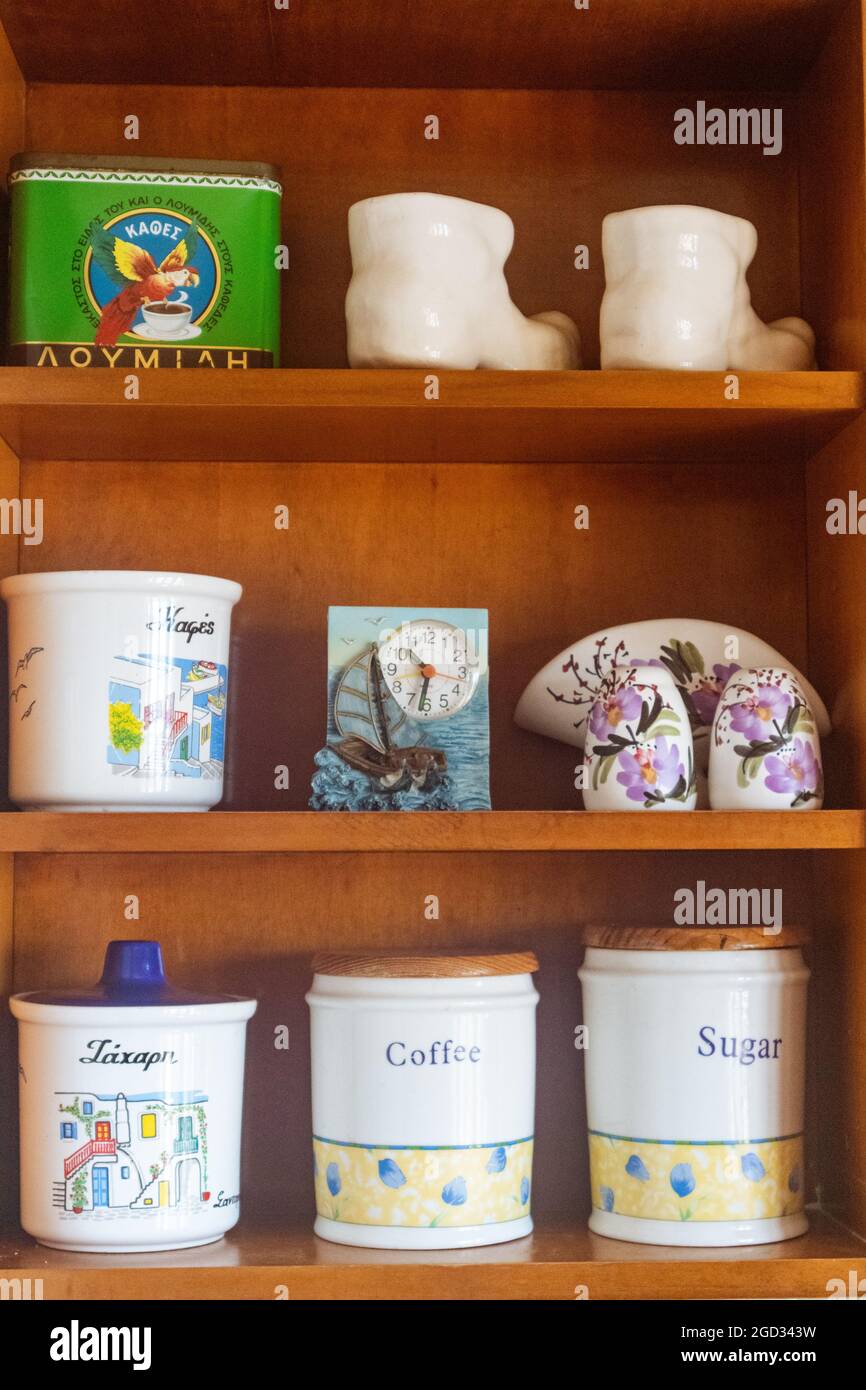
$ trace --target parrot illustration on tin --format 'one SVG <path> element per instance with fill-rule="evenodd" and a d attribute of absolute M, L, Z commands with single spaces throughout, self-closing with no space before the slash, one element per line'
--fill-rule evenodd
<path fill-rule="evenodd" d="M 158 267 L 149 253 L 142 247 L 121 239 L 102 229 L 98 229 L 91 238 L 90 245 L 94 259 L 107 276 L 122 289 L 104 306 L 95 335 L 96 345 L 114 346 L 121 335 L 130 329 L 141 306 L 147 303 L 165 301 L 176 288 L 199 284 L 199 272 L 189 263 L 195 254 L 199 239 L 198 223 L 193 221 L 184 237 L 166 256 Z"/>

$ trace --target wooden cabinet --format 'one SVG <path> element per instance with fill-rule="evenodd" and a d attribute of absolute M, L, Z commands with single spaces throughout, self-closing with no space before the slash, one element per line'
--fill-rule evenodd
<path fill-rule="evenodd" d="M 0 493 L 44 500 L 43 544 L 0 534 L 0 573 L 72 568 L 178 568 L 233 577 L 246 591 L 234 614 L 226 795 L 219 812 L 174 816 L 0 814 L 0 974 L 9 990 L 94 978 L 108 938 L 158 936 L 178 981 L 257 994 L 261 1004 L 250 1029 L 243 1221 L 221 1246 L 145 1258 L 76 1256 L 36 1248 L 16 1227 L 15 1073 L 12 1020 L 2 1020 L 3 1271 L 43 1277 L 45 1297 L 270 1297 L 281 1284 L 295 1297 L 574 1297 L 578 1284 L 596 1298 L 824 1296 L 828 1279 L 866 1275 L 866 815 L 866 535 L 829 535 L 827 501 L 866 493 L 866 162 L 862 4 L 855 0 L 599 0 L 583 11 L 564 0 L 438 0 L 438 4 L 226 0 L 189 7 L 176 44 L 177 12 L 162 0 L 147 6 L 148 43 L 103 0 L 2 0 L 0 157 L 22 150 L 266 160 L 282 167 L 284 190 L 283 369 L 141 373 L 139 400 L 127 400 L 119 371 L 0 368 Z M 808 1237 L 747 1252 L 649 1249 L 587 1234 L 588 1185 L 581 1061 L 573 1047 L 582 923 L 668 923 L 677 887 L 707 884 L 783 889 L 785 919 L 813 927 L 808 1162 L 814 1221 Z M 334 1248 L 313 1238 L 305 988 L 313 949 L 508 945 L 534 948 L 542 960 L 535 1237 L 477 1252 L 413 1255 Z M 807 672 L 832 709 L 827 810 L 814 814 L 591 815 L 577 809 L 573 751 L 515 728 L 511 711 L 529 676 L 572 639 L 606 625 L 683 611 L 757 632 Z M 412 600 L 491 610 L 492 814 L 317 816 L 305 810 L 313 757 L 325 734 L 326 606 Z M 559 307 L 579 320 L 587 369 L 579 373 L 440 373 L 438 399 L 427 399 L 424 373 L 346 370 L 343 299 L 350 272 L 345 212 L 357 198 L 423 188 L 500 205 L 517 225 L 508 283 L 524 313 Z M 761 239 L 749 280 L 762 318 L 801 312 L 817 329 L 820 372 L 742 375 L 733 400 L 722 375 L 598 372 L 602 216 L 610 210 L 657 202 L 698 202 L 752 219 Z M 782 110 L 783 147 L 677 145 L 673 113 L 698 101 Z M 590 507 L 590 529 L 574 529 L 576 506 Z M 273 1047 L 277 1026 L 290 1028 L 288 1052 Z M 576 246 L 589 247 L 589 270 L 575 269 Z M 438 116 L 439 139 L 424 138 L 427 116 Z M 124 138 L 127 116 L 138 117 L 138 141 Z M 289 508 L 289 529 L 274 529 L 278 506 Z M 424 915 L 428 895 L 439 897 L 439 920 Z"/>

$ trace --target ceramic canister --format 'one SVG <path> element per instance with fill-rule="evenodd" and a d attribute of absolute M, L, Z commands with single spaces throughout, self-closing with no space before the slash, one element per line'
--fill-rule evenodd
<path fill-rule="evenodd" d="M 81 811 L 206 810 L 222 797 L 231 610 L 243 591 L 234 581 L 192 574 L 152 571 L 69 571 L 11 576 L 1 581 L 0 592 L 9 610 L 10 798 L 24 809 Z"/>
<path fill-rule="evenodd" d="M 807 970 L 799 947 L 805 935 L 789 927 L 772 936 L 758 928 L 671 928 L 589 928 L 585 935 L 588 946 L 580 975 L 588 1037 L 586 1076 L 592 1198 L 591 1229 L 603 1235 L 650 1244 L 689 1246 L 753 1245 L 781 1240 L 804 1233 L 803 1106 Z"/>
<path fill-rule="evenodd" d="M 339 1243 L 379 1248 L 435 1249 L 493 1244 L 526 1235 L 533 1229 L 530 1211 L 534 1117 L 536 991 L 531 977 L 538 964 L 532 953 L 483 956 L 321 956 L 314 961 L 314 981 L 307 998 L 311 1008 L 312 1090 L 317 1234 Z"/>
<path fill-rule="evenodd" d="M 279 171 L 266 164 L 63 154 L 22 154 L 13 158 L 9 176 L 11 223 L 9 286 L 9 363 L 49 367 L 138 369 L 221 368 L 239 370 L 279 365 L 281 276 L 274 250 L 281 246 Z"/>
<path fill-rule="evenodd" d="M 598 692 L 590 711 L 586 734 L 584 764 L 586 783 L 583 789 L 584 807 L 589 810 L 694 810 L 698 799 L 692 730 L 686 707 L 670 672 L 659 664 L 616 665 Z"/>
<path fill-rule="evenodd" d="M 44 1245 L 79 1251 L 135 1252 L 196 1246 L 219 1239 L 239 1217 L 241 1123 L 246 1022 L 257 1008 L 253 999 L 193 993 L 173 987 L 165 978 L 159 944 L 152 941 L 115 941 L 108 945 L 101 983 L 89 989 L 18 994 L 9 1003 L 19 1025 L 19 1070 L 22 1227 Z"/>

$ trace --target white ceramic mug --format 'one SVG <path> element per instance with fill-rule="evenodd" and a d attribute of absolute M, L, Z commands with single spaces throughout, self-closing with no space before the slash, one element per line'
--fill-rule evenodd
<path fill-rule="evenodd" d="M 709 773 L 710 804 L 714 810 L 818 810 L 823 806 L 824 782 L 817 723 L 803 688 L 794 674 L 781 668 L 767 667 L 736 671 L 726 683 L 715 715 L 710 742 Z"/>
<path fill-rule="evenodd" d="M 514 240 L 514 225 L 506 213 L 492 206 L 430 193 L 406 193 L 369 198 L 350 207 L 348 220 L 353 274 L 346 298 L 348 359 L 351 367 L 394 367 L 542 369 L 574 368 L 581 364 L 578 328 L 568 316 L 554 311 L 525 318 L 511 301 L 503 269 Z"/>
<path fill-rule="evenodd" d="M 246 1023 L 257 1007 L 254 1000 L 194 993 L 173 987 L 165 978 L 157 942 L 117 941 L 109 945 L 99 986 L 13 995 L 9 1005 L 18 1021 L 22 1227 L 40 1242 L 63 1250 L 141 1252 L 201 1245 L 216 1240 L 237 1223 L 240 1207 L 240 1153 Z"/>
<path fill-rule="evenodd" d="M 0 593 L 9 611 L 10 747 L 10 798 L 25 810 L 206 810 L 222 797 L 231 609 L 243 591 L 234 581 L 191 574 L 150 571 L 69 571 L 11 576 L 0 581 Z"/>
<path fill-rule="evenodd" d="M 583 801 L 586 810 L 691 810 L 696 808 L 697 794 L 693 737 L 686 707 L 670 672 L 659 663 L 615 667 L 597 695 L 589 714 L 585 739 Z"/>
<path fill-rule="evenodd" d="M 745 274 L 757 249 L 757 231 L 749 221 L 707 208 L 684 205 L 659 205 L 611 213 L 603 221 L 603 250 L 606 284 L 600 315 L 601 368 L 655 368 L 687 370 L 805 370 L 814 367 L 814 333 L 800 318 L 784 318 L 766 326 L 753 311 Z"/>

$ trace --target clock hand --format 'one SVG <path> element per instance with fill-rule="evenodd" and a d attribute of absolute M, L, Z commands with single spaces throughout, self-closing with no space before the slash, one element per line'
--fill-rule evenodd
<path fill-rule="evenodd" d="M 424 662 L 413 649 L 409 648 L 409 652 L 410 658 L 418 667 L 422 676 L 428 680 L 438 674 L 435 666 L 430 663 Z"/>
<path fill-rule="evenodd" d="M 419 702 L 419 708 L 423 708 L 424 702 L 427 696 L 427 692 L 430 682 L 430 676 L 425 676 L 422 686 Z"/>

